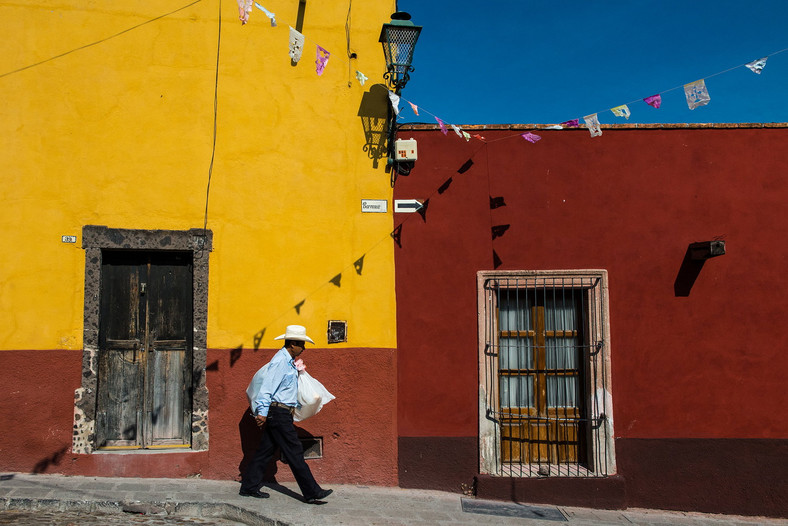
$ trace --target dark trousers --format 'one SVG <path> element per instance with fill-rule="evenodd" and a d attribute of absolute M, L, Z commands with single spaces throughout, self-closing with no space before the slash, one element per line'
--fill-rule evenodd
<path fill-rule="evenodd" d="M 265 471 L 278 445 L 284 458 L 290 467 L 305 499 L 309 499 L 315 496 L 321 489 L 315 480 L 303 456 L 303 447 L 298 438 L 293 422 L 293 415 L 288 411 L 278 407 L 270 407 L 268 416 L 264 426 L 260 444 L 242 478 L 241 491 L 256 491 L 262 484 Z"/>

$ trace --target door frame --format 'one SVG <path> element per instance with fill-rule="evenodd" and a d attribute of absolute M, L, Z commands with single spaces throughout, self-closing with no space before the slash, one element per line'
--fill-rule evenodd
<path fill-rule="evenodd" d="M 74 431 L 72 437 L 72 453 L 90 454 L 95 451 L 99 344 L 99 323 L 102 250 L 113 249 L 155 251 L 185 251 L 193 253 L 193 290 L 192 423 L 191 450 L 208 450 L 208 394 L 205 375 L 207 356 L 207 316 L 208 294 L 209 255 L 212 250 L 213 232 L 199 228 L 184 230 L 142 230 L 109 228 L 105 226 L 85 225 L 82 230 L 82 247 L 85 251 L 85 277 L 82 375 L 81 387 L 75 391 L 74 417 Z"/>

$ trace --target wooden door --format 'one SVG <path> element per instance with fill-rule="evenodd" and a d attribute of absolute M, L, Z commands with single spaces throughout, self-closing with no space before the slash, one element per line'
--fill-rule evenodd
<path fill-rule="evenodd" d="M 191 253 L 107 251 L 102 254 L 99 335 L 99 354 L 97 428 L 97 446 L 101 448 L 121 448 L 190 447 L 192 363 L 192 278 Z"/>

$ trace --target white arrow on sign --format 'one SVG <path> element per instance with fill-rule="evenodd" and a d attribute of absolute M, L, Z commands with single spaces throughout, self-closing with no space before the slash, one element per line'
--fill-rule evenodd
<path fill-rule="evenodd" d="M 394 205 L 394 211 L 401 213 L 409 213 L 416 212 L 423 207 L 423 203 L 416 199 L 406 199 L 404 200 L 395 200 Z"/>

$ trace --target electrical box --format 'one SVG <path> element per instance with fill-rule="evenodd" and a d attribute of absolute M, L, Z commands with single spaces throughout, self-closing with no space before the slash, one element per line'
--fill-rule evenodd
<path fill-rule="evenodd" d="M 415 139 L 411 138 L 409 139 L 397 139 L 395 142 L 395 161 L 417 161 L 417 143 Z"/>

